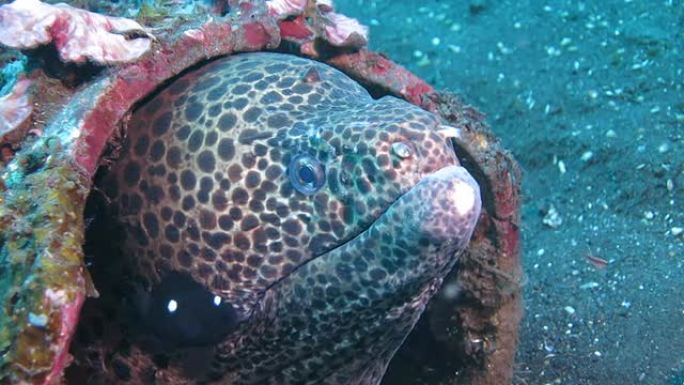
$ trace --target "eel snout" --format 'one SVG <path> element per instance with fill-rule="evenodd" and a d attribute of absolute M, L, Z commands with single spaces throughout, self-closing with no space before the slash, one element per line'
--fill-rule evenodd
<path fill-rule="evenodd" d="M 465 247 L 469 240 L 479 216 L 481 208 L 480 190 L 477 183 L 464 167 L 456 166 L 448 166 L 426 176 L 411 190 L 396 202 L 396 216 L 405 215 L 404 223 L 415 231 L 415 237 L 428 239 L 434 244 L 446 243 L 461 248 Z"/>

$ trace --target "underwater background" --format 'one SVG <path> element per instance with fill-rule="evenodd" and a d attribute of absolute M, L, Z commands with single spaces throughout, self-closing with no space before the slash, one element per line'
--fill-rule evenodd
<path fill-rule="evenodd" d="M 684 385 L 684 64 L 684 0 L 604 0 L 600 1 L 428 0 L 336 0 L 336 9 L 370 27 L 370 48 L 387 55 L 439 89 L 453 92 L 486 115 L 488 124 L 519 163 L 524 173 L 522 219 L 525 315 L 522 321 L 513 383 L 517 385 L 548 384 L 645 384 Z M 67 3 L 106 11 L 115 2 L 80 0 Z M 139 7 L 141 1 L 131 0 L 132 7 Z"/>
<path fill-rule="evenodd" d="M 513 384 L 684 384 L 684 64 L 684 2 L 676 0 L 529 1 L 499 0 L 439 1 L 345 0 L 336 3 L 339 10 L 369 26 L 371 49 L 381 51 L 438 88 L 453 91 L 487 115 L 487 122 L 523 168 L 523 261 L 526 278 L 524 293 L 525 308 Z"/>

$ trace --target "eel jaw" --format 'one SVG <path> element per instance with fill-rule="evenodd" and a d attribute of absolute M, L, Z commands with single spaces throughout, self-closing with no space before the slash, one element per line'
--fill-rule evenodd
<path fill-rule="evenodd" d="M 424 177 L 412 188 L 400 197 L 367 229 L 353 239 L 302 265 L 267 290 L 247 322 L 230 339 L 219 345 L 212 367 L 217 371 L 213 373 L 229 383 L 267 383 L 273 373 L 283 373 L 286 383 L 307 383 L 304 378 L 319 383 L 342 368 L 359 371 L 359 367 L 349 368 L 348 363 L 352 361 L 375 362 L 390 359 L 417 321 L 425 306 L 470 240 L 481 209 L 480 191 L 477 184 L 464 168 L 454 165 L 445 167 Z"/>

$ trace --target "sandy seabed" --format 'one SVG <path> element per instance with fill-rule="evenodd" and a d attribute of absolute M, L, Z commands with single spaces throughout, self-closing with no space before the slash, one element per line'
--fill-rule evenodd
<path fill-rule="evenodd" d="M 524 173 L 523 239 L 524 267 L 526 275 L 525 311 L 513 384 L 645 384 L 684 385 L 684 255 L 684 66 L 684 5 L 678 0 L 631 1 L 609 0 L 599 2 L 482 0 L 444 1 L 339 0 L 338 9 L 370 26 L 371 48 L 385 53 L 439 88 L 455 92 L 486 114 L 488 123 L 520 163 Z"/>

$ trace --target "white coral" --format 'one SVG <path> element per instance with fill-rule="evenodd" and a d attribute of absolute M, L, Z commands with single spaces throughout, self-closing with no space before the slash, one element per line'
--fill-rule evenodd
<path fill-rule="evenodd" d="M 33 48 L 53 42 L 60 54 L 61 59 L 65 61 L 82 62 L 88 59 L 101 64 L 127 62 L 135 60 L 151 48 L 151 38 L 149 36 L 128 40 L 122 33 L 134 31 L 144 31 L 143 27 L 133 20 L 117 17 L 106 16 L 72 7 L 63 3 L 52 5 L 43 3 L 38 0 L 15 0 L 13 3 L 0 7 L 0 43 L 9 47 L 20 49 Z"/>

